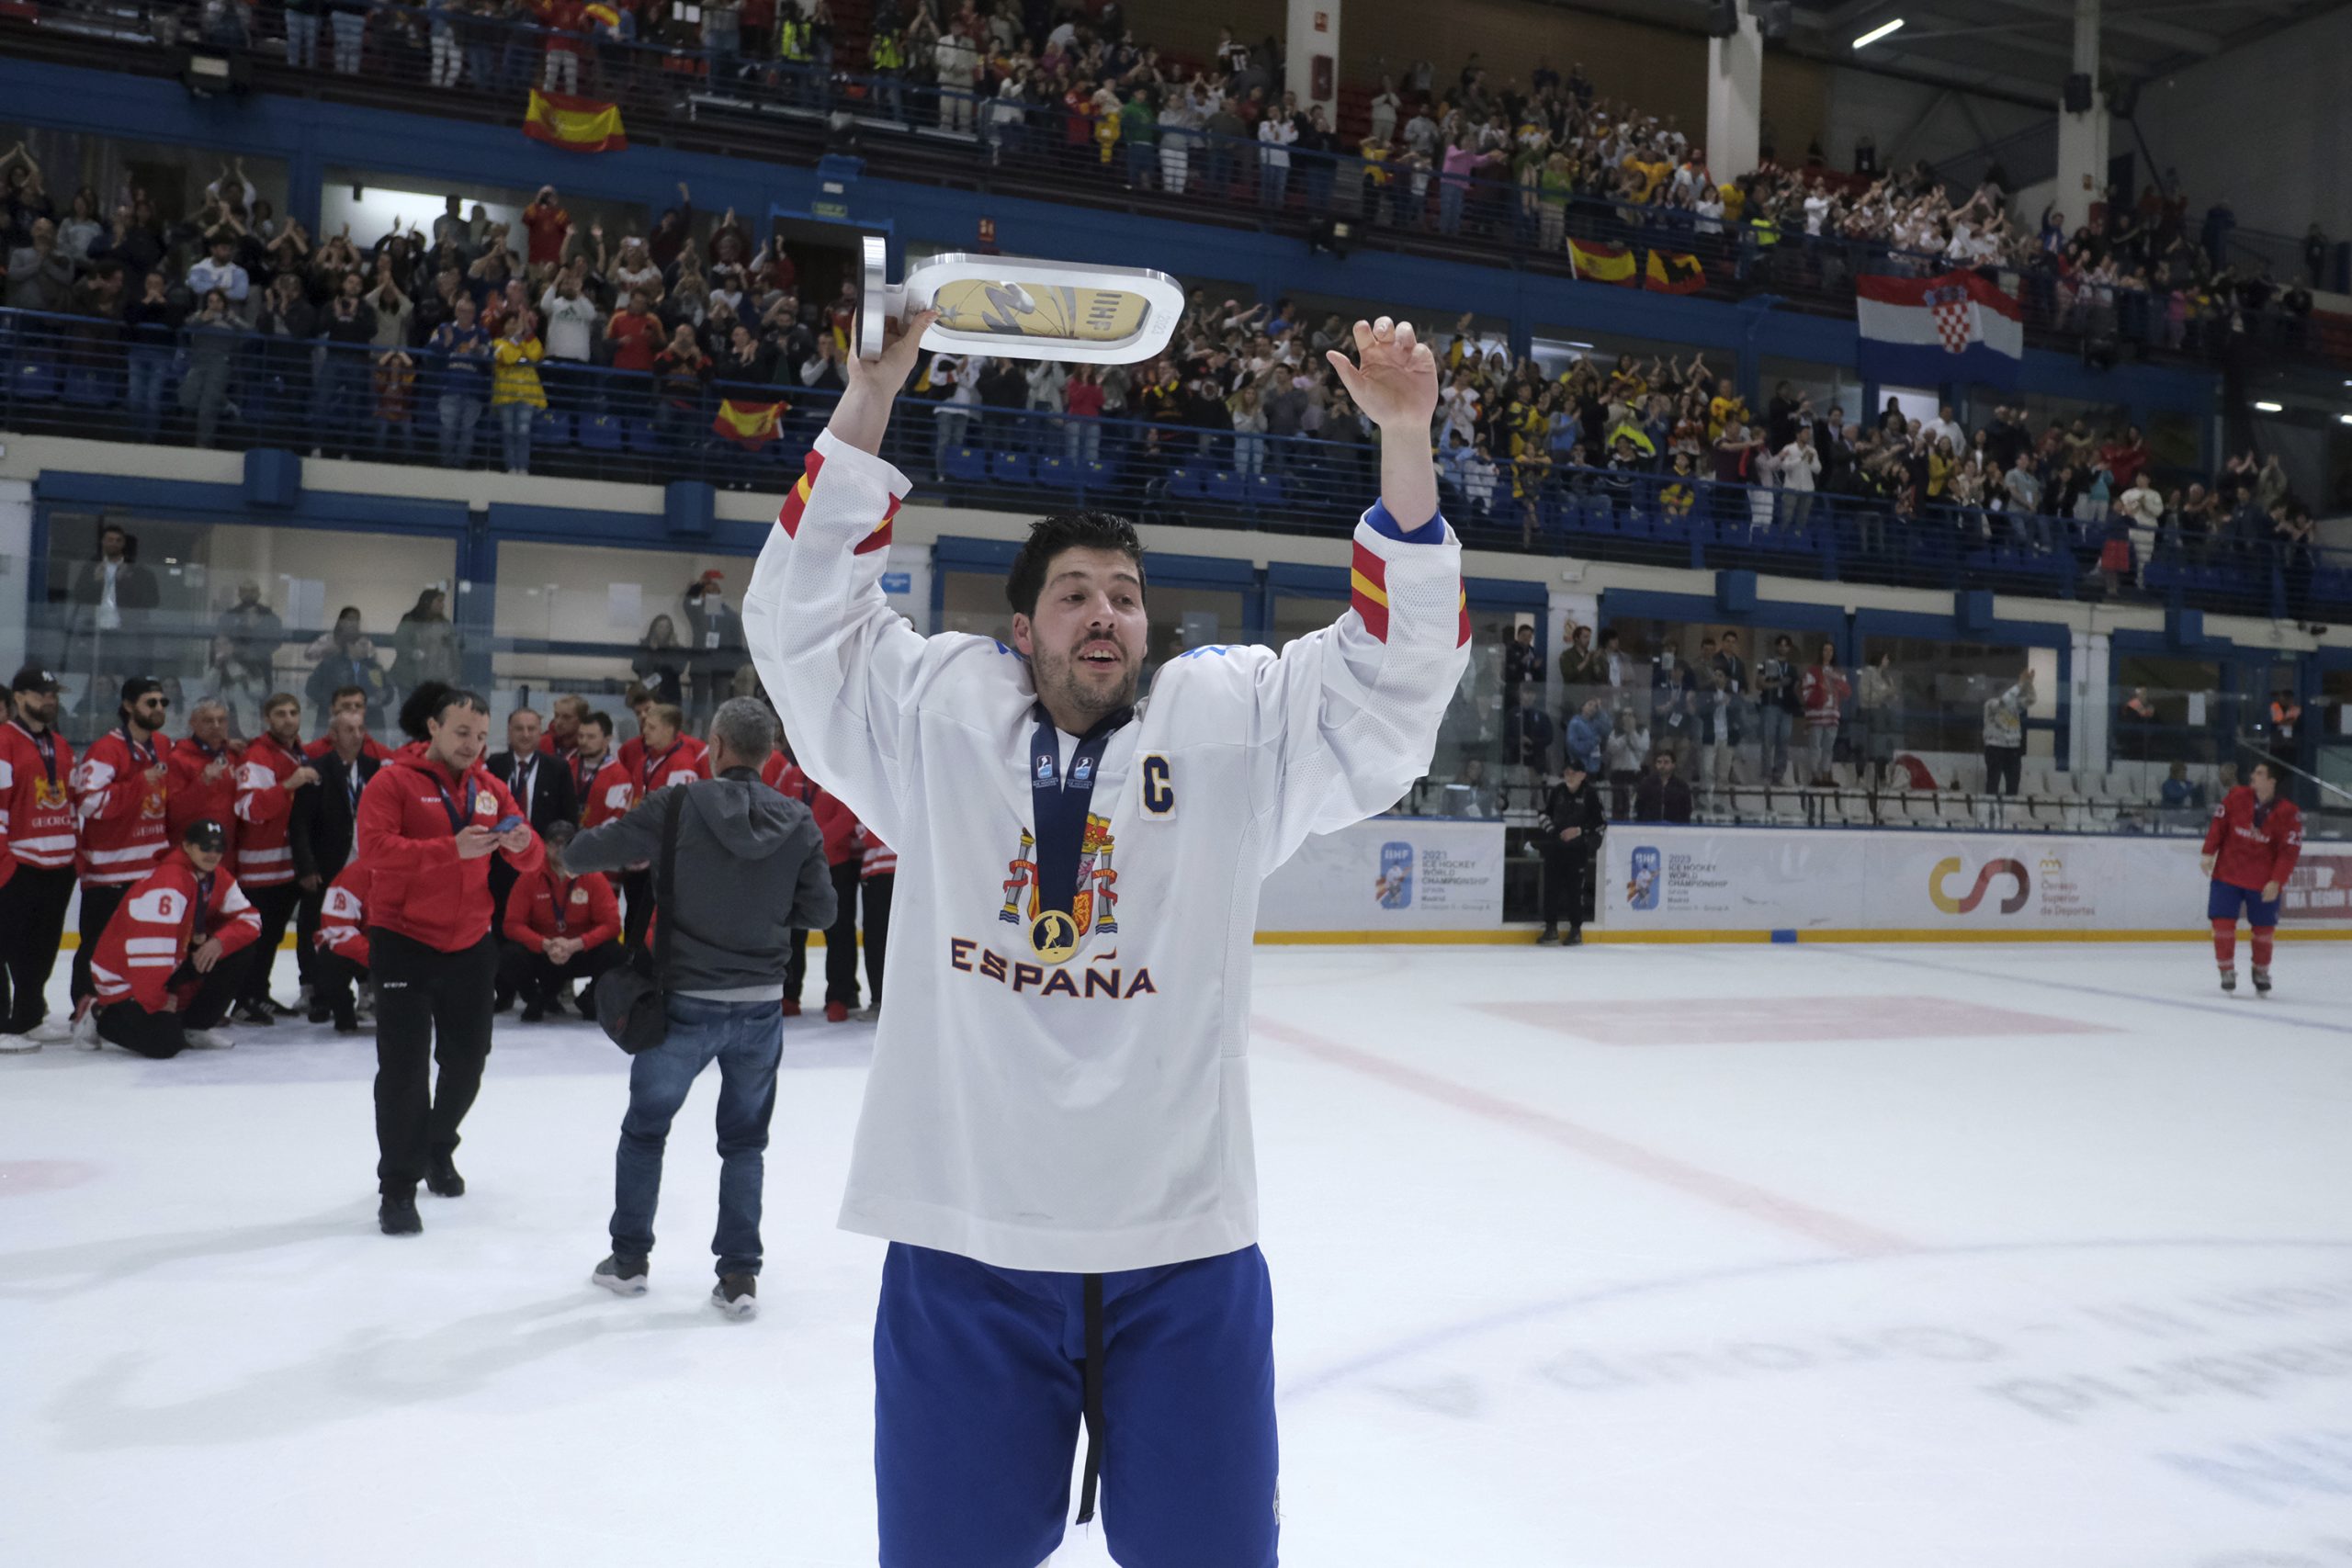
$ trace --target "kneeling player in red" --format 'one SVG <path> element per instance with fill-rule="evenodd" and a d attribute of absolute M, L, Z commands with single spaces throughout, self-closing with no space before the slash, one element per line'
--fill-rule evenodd
<path fill-rule="evenodd" d="M 2237 987 L 2234 961 L 2236 925 L 2242 910 L 2252 930 L 2252 980 L 2258 995 L 2271 991 L 2270 961 L 2280 896 L 2299 857 L 2303 831 L 2297 806 L 2278 794 L 2277 772 L 2267 761 L 2255 764 L 2251 785 L 2233 788 L 2214 809 L 2199 865 L 2211 879 L 2209 908 L 2222 988 L 2227 993 Z"/>
<path fill-rule="evenodd" d="M 107 1041 L 150 1058 L 170 1058 L 189 1046 L 223 1048 L 234 1043 L 215 1030 L 233 1001 L 261 925 L 260 916 L 220 864 L 228 843 L 222 824 L 201 818 L 185 826 L 177 851 L 130 888 L 107 921 L 92 962 L 96 1003 L 76 1025 L 76 1043 L 92 1051 Z"/>

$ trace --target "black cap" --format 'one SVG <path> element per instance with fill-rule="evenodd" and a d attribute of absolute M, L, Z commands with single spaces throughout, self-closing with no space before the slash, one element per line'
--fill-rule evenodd
<path fill-rule="evenodd" d="M 145 695 L 164 691 L 163 683 L 155 678 L 147 676 L 136 676 L 125 680 L 121 687 L 119 701 L 121 705 L 129 706 Z"/>
<path fill-rule="evenodd" d="M 30 691 L 55 694 L 62 691 L 62 683 L 53 673 L 36 663 L 28 663 L 18 670 L 12 679 L 10 688 L 14 692 Z"/>
<path fill-rule="evenodd" d="M 568 844 L 576 834 L 577 825 L 569 819 L 558 819 L 548 825 L 548 829 L 540 835 L 544 845 L 550 849 L 559 849 Z"/>
<path fill-rule="evenodd" d="M 227 845 L 227 837 L 223 828 L 219 822 L 209 818 L 198 818 L 188 822 L 180 835 L 182 844 L 208 852 L 224 852 Z"/>

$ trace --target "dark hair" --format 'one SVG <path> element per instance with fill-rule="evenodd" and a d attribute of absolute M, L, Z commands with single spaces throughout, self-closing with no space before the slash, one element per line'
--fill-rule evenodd
<path fill-rule="evenodd" d="M 615 726 L 613 717 L 602 710 L 592 710 L 583 714 L 579 721 L 582 726 L 596 725 L 609 737 L 614 731 Z"/>
<path fill-rule="evenodd" d="M 1007 600 L 1017 614 L 1033 617 L 1052 559 L 1070 548 L 1091 548 L 1125 553 L 1135 562 L 1139 580 L 1145 575 L 1142 558 L 1145 549 L 1131 521 L 1114 513 L 1080 511 L 1053 513 L 1036 522 L 1015 558 L 1006 583 Z"/>
<path fill-rule="evenodd" d="M 361 686 L 346 684 L 336 688 L 331 694 L 329 707 L 349 696 L 358 696 L 365 700 L 368 694 L 367 689 Z"/>
<path fill-rule="evenodd" d="M 430 738 L 429 724 L 440 721 L 450 707 L 463 705 L 487 716 L 491 711 L 485 699 L 478 694 L 437 681 L 426 681 L 414 689 L 401 705 L 398 719 L 401 731 L 414 740 L 424 741 Z"/>

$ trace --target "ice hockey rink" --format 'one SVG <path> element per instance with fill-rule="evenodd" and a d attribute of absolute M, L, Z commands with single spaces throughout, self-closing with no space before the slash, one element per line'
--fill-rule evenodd
<path fill-rule="evenodd" d="M 1277 1285 L 1285 1563 L 1323 1568 L 2340 1568 L 2352 1551 L 2352 943 L 2282 942 L 2273 998 L 2221 996 L 2202 944 L 1261 948 L 1253 1046 L 1265 1245 Z M 368 1040 L 288 1024 L 164 1064 L 60 1048 L 0 1061 L 0 1560 L 15 1568 L 754 1562 L 844 1568 L 874 1562 L 867 1339 L 882 1247 L 831 1227 L 872 1031 L 805 1019 L 789 1026 L 769 1166 L 761 1317 L 734 1325 L 706 1306 L 716 1179 L 706 1080 L 673 1135 L 650 1296 L 618 1301 L 584 1282 L 602 1253 L 627 1061 L 591 1028 L 503 1021 L 459 1159 L 471 1193 L 424 1203 L 421 1240 L 375 1233 Z M 1099 1534 L 1073 1534 L 1056 1564 L 1110 1562 Z"/>

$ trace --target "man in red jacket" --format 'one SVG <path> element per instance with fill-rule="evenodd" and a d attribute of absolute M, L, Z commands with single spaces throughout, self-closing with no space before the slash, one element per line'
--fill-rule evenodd
<path fill-rule="evenodd" d="M 497 851 L 521 877 L 535 875 L 544 860 L 542 846 L 508 790 L 481 763 L 489 732 L 489 704 L 478 694 L 429 681 L 413 692 L 401 708 L 401 728 L 413 737 L 361 794 L 356 854 L 373 870 L 368 924 L 377 998 L 376 1121 L 379 1145 L 379 1227 L 389 1235 L 421 1232 L 413 1190 L 421 1179 L 441 1197 L 462 1196 L 466 1185 L 452 1163 L 460 1123 L 477 1095 L 490 1044 L 497 958 L 486 857 Z M 441 1068 L 437 1087 L 431 1080 L 435 1056 Z"/>
<path fill-rule="evenodd" d="M 206 818 L 220 825 L 228 838 L 224 863 L 233 875 L 236 871 L 237 833 L 233 816 L 243 747 L 229 739 L 229 709 L 217 698 L 198 701 L 188 715 L 189 733 L 169 751 L 166 784 L 166 822 L 168 834 L 175 841 L 190 822 Z"/>
<path fill-rule="evenodd" d="M 711 777 L 706 743 L 684 733 L 684 714 L 676 705 L 656 702 L 644 705 L 639 710 L 640 737 L 624 745 L 621 755 L 632 787 L 631 807 L 666 785 Z M 654 903 L 650 872 L 639 869 L 624 874 L 623 887 L 628 896 L 625 932 L 631 946 L 642 945 Z"/>
<path fill-rule="evenodd" d="M 575 694 L 556 697 L 551 705 L 548 725 L 539 740 L 539 750 L 574 769 L 575 787 L 582 782 L 574 764 L 579 748 L 579 730 L 589 711 L 588 700 Z"/>
<path fill-rule="evenodd" d="M 347 1035 L 358 1032 L 354 987 L 369 980 L 370 953 L 366 924 L 366 906 L 373 875 L 364 861 L 353 860 L 336 874 L 322 899 L 318 928 L 313 936 L 313 1002 L 330 1010 L 335 1033 Z"/>
<path fill-rule="evenodd" d="M 537 877 L 519 878 L 507 898 L 503 928 L 506 942 L 501 985 L 524 997 L 523 1022 L 539 1021 L 551 1006 L 559 1006 L 567 985 L 585 980 L 588 987 L 576 1002 L 582 1017 L 595 1018 L 593 990 L 596 978 L 621 962 L 621 919 L 617 899 L 605 877 L 597 872 L 571 875 L 562 863 L 562 853 L 576 830 L 572 822 L 558 820 L 543 835 L 547 859 Z"/>
<path fill-rule="evenodd" d="M 234 808 L 240 833 L 237 863 L 239 881 L 259 913 L 262 932 L 256 957 L 248 969 L 237 1015 L 245 1021 L 266 1027 L 274 1024 L 277 1015 L 300 1010 L 276 1003 L 268 993 L 276 956 L 300 897 L 289 838 L 296 793 L 318 784 L 318 770 L 304 760 L 300 733 L 301 709 L 299 698 L 281 692 L 268 698 L 263 714 L 268 729 L 247 744 L 238 773 Z"/>
<path fill-rule="evenodd" d="M 46 669 L 28 664 L 11 679 L 15 716 L 0 727 L 0 1053 L 29 1052 L 69 1036 L 67 1027 L 46 1022 L 46 992 L 74 886 L 75 815 L 71 788 L 74 768 L 72 745 L 54 729 L 61 683 Z"/>
<path fill-rule="evenodd" d="M 227 1012 L 260 929 L 259 918 L 222 863 L 228 841 L 224 828 L 211 819 L 197 819 L 181 831 L 178 850 L 130 888 L 107 921 L 93 961 L 96 1002 L 75 1024 L 75 1043 L 91 1051 L 108 1042 L 149 1058 L 171 1058 L 188 1047 L 226 1049 L 235 1043 L 214 1028 Z"/>
<path fill-rule="evenodd" d="M 628 766 L 612 752 L 613 719 L 599 710 L 584 716 L 576 733 L 578 745 L 572 760 L 583 829 L 595 827 L 626 815 L 635 802 L 635 788 Z"/>
<path fill-rule="evenodd" d="M 144 877 L 162 860 L 167 846 L 167 764 L 157 746 L 170 706 L 159 682 L 148 677 L 131 677 L 121 684 L 118 726 L 96 739 L 73 773 L 80 840 L 76 861 L 81 884 L 80 942 L 72 968 L 72 995 L 77 1005 L 95 994 L 88 966 L 107 922 L 130 886 Z"/>
<path fill-rule="evenodd" d="M 2265 761 L 2254 764 L 2251 785 L 2231 788 L 2215 808 L 2203 846 L 2199 867 L 2211 878 L 2208 907 L 2222 990 L 2233 993 L 2237 986 L 2234 958 L 2237 920 L 2243 911 L 2252 930 L 2252 978 L 2256 994 L 2267 996 L 2273 987 L 2269 970 L 2280 896 L 2299 858 L 2303 833 L 2298 807 L 2278 793 L 2277 772 Z"/>
<path fill-rule="evenodd" d="M 783 750 L 776 750 L 763 768 L 763 781 L 781 794 L 808 805 L 820 831 L 837 901 L 835 920 L 827 932 L 825 1014 L 830 1022 L 846 1021 L 859 1008 L 857 984 L 857 904 L 865 852 L 859 821 L 848 807 L 811 780 Z M 806 932 L 795 930 L 786 974 L 783 1008 L 786 1017 L 800 1015 L 799 993 L 806 976 Z"/>

